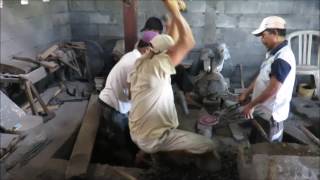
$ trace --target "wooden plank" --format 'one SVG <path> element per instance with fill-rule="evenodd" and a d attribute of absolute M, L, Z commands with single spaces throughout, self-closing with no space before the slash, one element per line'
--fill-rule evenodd
<path fill-rule="evenodd" d="M 73 177 L 79 177 L 86 176 L 88 167 L 90 162 L 92 152 L 96 137 L 97 131 L 99 124 L 100 113 L 101 113 L 98 102 L 98 95 L 91 95 L 90 101 L 80 129 L 69 162 L 65 174 L 66 179 Z"/>
<path fill-rule="evenodd" d="M 284 124 L 284 132 L 288 134 L 293 137 L 300 142 L 308 145 L 316 146 L 295 124 L 289 121 L 286 121 Z"/>
<path fill-rule="evenodd" d="M 38 56 L 40 60 L 44 60 L 50 56 L 53 52 L 59 48 L 59 46 L 58 45 L 54 45 L 52 46 L 44 52 Z"/>

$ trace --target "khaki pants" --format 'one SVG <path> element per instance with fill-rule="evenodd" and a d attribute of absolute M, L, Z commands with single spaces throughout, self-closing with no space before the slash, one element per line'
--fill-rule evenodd
<path fill-rule="evenodd" d="M 183 151 L 194 154 L 201 154 L 209 152 L 213 152 L 215 148 L 215 146 L 212 140 L 206 137 L 199 135 L 195 133 L 177 129 L 171 129 L 167 131 L 160 138 L 152 140 L 148 139 L 149 140 L 144 140 L 138 139 L 134 140 L 140 148 L 144 151 L 148 153 L 153 153 L 161 151 Z"/>

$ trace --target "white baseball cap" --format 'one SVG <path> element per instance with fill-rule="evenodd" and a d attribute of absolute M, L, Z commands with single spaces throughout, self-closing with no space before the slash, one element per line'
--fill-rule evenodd
<path fill-rule="evenodd" d="M 256 36 L 257 36 L 261 33 L 267 29 L 285 29 L 286 27 L 286 21 L 282 18 L 278 16 L 270 16 L 265 18 L 264 18 L 261 23 L 258 29 L 255 30 L 251 33 Z"/>
<path fill-rule="evenodd" d="M 150 42 L 152 45 L 153 51 L 156 53 L 162 52 L 167 50 L 175 44 L 175 43 L 171 36 L 170 36 L 166 34 L 162 34 L 155 36 Z"/>

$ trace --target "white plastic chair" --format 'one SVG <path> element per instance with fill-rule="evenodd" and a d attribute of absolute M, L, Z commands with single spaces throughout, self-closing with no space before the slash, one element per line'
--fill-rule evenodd
<path fill-rule="evenodd" d="M 288 44 L 292 49 L 295 55 L 297 63 L 296 74 L 305 75 L 310 75 L 314 76 L 315 84 L 316 87 L 315 91 L 315 95 L 319 96 L 320 92 L 320 37 L 320 31 L 313 31 L 310 30 L 306 31 L 298 31 L 287 35 Z"/>

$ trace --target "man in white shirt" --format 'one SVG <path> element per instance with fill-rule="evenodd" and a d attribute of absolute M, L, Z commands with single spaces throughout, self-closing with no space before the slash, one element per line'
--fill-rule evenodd
<path fill-rule="evenodd" d="M 145 31 L 142 37 L 139 41 L 136 49 L 123 55 L 119 61 L 112 69 L 107 78 L 106 83 L 104 89 L 100 92 L 99 97 L 99 101 L 102 106 L 102 110 L 104 121 L 102 122 L 102 126 L 106 126 L 111 132 L 109 133 L 117 138 L 116 142 L 123 146 L 124 146 L 131 141 L 128 128 L 128 115 L 127 115 L 131 108 L 131 102 L 129 96 L 129 85 L 127 81 L 129 74 L 133 69 L 134 64 L 139 57 L 147 51 L 150 47 L 150 42 L 158 33 L 151 31 Z"/>
<path fill-rule="evenodd" d="M 283 121 L 288 118 L 291 99 L 295 80 L 296 68 L 296 64 L 294 55 L 288 43 L 285 39 L 286 27 L 286 23 L 283 18 L 276 16 L 270 16 L 263 19 L 259 28 L 251 33 L 255 35 L 261 37 L 261 41 L 268 50 L 265 61 L 261 65 L 259 74 L 255 80 L 238 99 L 243 102 L 252 91 L 253 93 L 251 102 L 246 105 L 243 110 L 243 115 L 249 119 L 253 118 L 253 113 L 254 111 L 255 118 L 264 128 L 268 135 L 268 140 L 271 142 L 281 142 L 283 133 Z M 256 129 L 254 128 L 251 134 L 250 140 L 253 142 L 257 142 L 261 137 L 258 138 Z"/>

